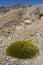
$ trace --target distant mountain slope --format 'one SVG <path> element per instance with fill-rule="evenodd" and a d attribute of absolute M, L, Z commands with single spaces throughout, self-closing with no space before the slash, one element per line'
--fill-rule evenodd
<path fill-rule="evenodd" d="M 22 8 L 31 7 L 31 5 L 24 5 L 18 4 L 13 6 L 7 7 L 3 7 L 5 6 L 0 7 L 0 14 L 6 14 L 4 13 L 9 12 L 9 10 L 14 9 Z"/>
<path fill-rule="evenodd" d="M 40 19 L 39 18 L 40 18 L 40 15 L 42 13 L 43 14 L 43 4 L 42 5 L 33 6 L 31 7 L 31 5 L 20 5 L 20 4 L 18 4 L 14 6 L 11 6 L 11 7 L 0 7 L 0 28 L 1 26 L 3 27 L 3 26 L 6 27 L 6 25 L 8 25 L 9 24 L 9 21 L 11 22 L 12 20 L 14 23 L 12 23 L 12 25 L 16 23 L 19 23 L 19 22 L 24 22 L 24 20 L 26 20 L 26 19 L 30 19 L 30 20 L 34 21 L 34 22 Z M 2 15 L 1 15 L 2 14 Z M 8 23 L 8 24 L 7 24 Z"/>

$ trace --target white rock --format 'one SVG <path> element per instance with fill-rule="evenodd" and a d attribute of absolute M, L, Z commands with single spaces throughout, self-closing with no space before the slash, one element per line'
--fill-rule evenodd
<path fill-rule="evenodd" d="M 29 24 L 33 23 L 32 22 L 31 20 L 25 20 L 24 23 Z"/>

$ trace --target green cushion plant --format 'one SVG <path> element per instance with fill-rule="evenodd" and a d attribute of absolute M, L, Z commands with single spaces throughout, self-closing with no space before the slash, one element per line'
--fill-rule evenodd
<path fill-rule="evenodd" d="M 16 41 L 9 45 L 6 49 L 6 54 L 9 56 L 16 58 L 22 59 L 26 59 L 33 58 L 35 55 L 36 57 L 36 55 L 38 52 L 39 51 L 37 46 L 33 44 L 33 42 L 32 41 L 24 40 L 20 40 Z"/>

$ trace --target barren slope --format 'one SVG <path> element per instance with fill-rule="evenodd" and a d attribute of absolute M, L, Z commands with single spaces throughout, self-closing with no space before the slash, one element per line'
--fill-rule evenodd
<path fill-rule="evenodd" d="M 14 9 L 16 8 L 10 10 L 10 11 L 2 15 L 0 15 L 0 28 L 2 25 L 2 30 L 0 30 L 1 34 L 0 35 L 0 64 L 3 65 L 43 65 L 43 17 L 42 15 L 42 18 L 40 18 L 40 14 L 41 14 L 43 15 L 43 13 L 42 13 L 43 11 L 43 5 L 39 5 L 37 6 L 27 7 L 27 6 L 24 8 L 18 8 Z M 22 39 L 31 40 L 33 42 L 37 45 L 39 49 L 39 54 L 35 57 L 36 58 L 23 60 L 19 59 L 21 60 L 17 59 L 16 59 L 6 56 L 5 51 L 6 47 L 12 42 L 16 40 L 21 40 Z M 25 24 L 24 21 L 27 20 L 27 19 L 32 21 L 32 24 Z M 14 29 L 13 30 L 11 33 L 10 29 Z M 8 30 L 6 33 L 5 29 L 6 31 L 8 28 Z M 3 30 L 4 28 L 5 30 Z"/>

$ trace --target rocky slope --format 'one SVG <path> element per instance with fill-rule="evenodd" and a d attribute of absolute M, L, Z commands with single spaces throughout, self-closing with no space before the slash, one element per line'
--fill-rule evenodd
<path fill-rule="evenodd" d="M 37 5 L 39 6 L 34 6 L 30 7 L 26 6 L 24 9 L 23 7 L 21 8 L 22 7 L 14 9 L 16 8 L 14 6 L 13 9 L 9 10 L 10 11 L 5 13 L 5 14 L 0 15 L 0 65 L 43 65 L 43 15 L 42 17 L 43 13 L 43 5 Z M 23 60 L 19 59 L 16 59 L 6 56 L 5 50 L 8 45 L 12 42 L 16 40 L 20 40 L 21 39 L 25 39 L 33 41 L 38 47 L 39 49 L 39 53 L 35 58 L 31 59 L 27 59 Z M 32 24 L 27 24 L 23 22 L 26 20 L 31 20 L 32 22 Z"/>

